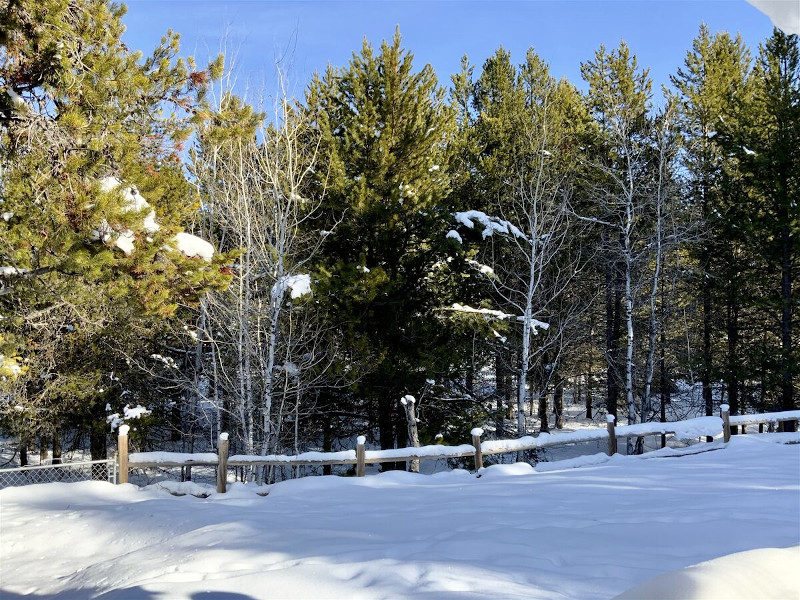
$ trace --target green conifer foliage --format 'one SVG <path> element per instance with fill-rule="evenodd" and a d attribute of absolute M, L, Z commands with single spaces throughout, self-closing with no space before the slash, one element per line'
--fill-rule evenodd
<path fill-rule="evenodd" d="M 701 374 L 707 413 L 711 408 L 711 383 L 723 372 L 728 389 L 728 401 L 734 414 L 740 412 L 740 385 L 747 373 L 741 349 L 744 319 L 751 320 L 756 316 L 746 311 L 746 297 L 751 294 L 752 260 L 746 237 L 750 215 L 743 193 L 737 161 L 729 149 L 731 133 L 739 129 L 743 110 L 753 92 L 749 79 L 750 56 L 741 39 L 725 33 L 713 34 L 703 24 L 685 60 L 685 64 L 671 80 L 677 89 L 681 109 L 679 122 L 685 150 L 683 157 L 687 178 L 687 199 L 702 217 L 705 234 L 693 247 L 691 256 L 697 266 L 694 297 L 698 297 L 701 313 Z M 727 343 L 723 346 L 719 343 L 723 338 Z"/>
<path fill-rule="evenodd" d="M 122 42 L 124 7 L 99 0 L 14 0 L 0 8 L 0 167 L 0 269 L 0 334 L 6 347 L 0 352 L 26 367 L 24 393 L 14 383 L 18 400 L 35 411 L 51 399 L 65 410 L 74 402 L 102 405 L 91 418 L 104 420 L 98 374 L 110 372 L 113 359 L 137 353 L 150 327 L 141 328 L 149 316 L 171 317 L 180 305 L 194 304 L 206 289 L 226 287 L 228 278 L 220 269 L 228 257 L 218 254 L 211 260 L 177 250 L 176 236 L 200 206 L 181 170 L 181 151 L 195 121 L 202 117 L 204 89 L 217 66 L 197 72 L 191 60 L 177 59 L 178 36 L 170 31 L 149 58 L 129 50 Z"/>
<path fill-rule="evenodd" d="M 429 64 L 415 73 L 412 55 L 402 48 L 398 32 L 390 43 L 384 41 L 378 54 L 367 41 L 345 69 L 330 69 L 312 82 L 307 99 L 309 114 L 322 134 L 323 163 L 331 166 L 325 176 L 328 187 L 323 209 L 327 217 L 317 225 L 329 233 L 325 238 L 321 287 L 334 307 L 335 319 L 344 324 L 346 344 L 369 365 L 369 372 L 358 385 L 358 395 L 368 403 L 368 411 L 377 417 L 382 448 L 405 443 L 405 425 L 397 406 L 402 395 L 419 393 L 428 377 L 436 378 L 437 361 L 446 345 L 434 308 L 441 306 L 432 274 L 448 243 L 445 237 L 451 212 L 448 201 L 451 152 L 448 146 L 454 134 L 455 120 Z"/>
<path fill-rule="evenodd" d="M 731 135 L 731 151 L 738 159 L 750 211 L 750 227 L 751 245 L 762 273 L 755 302 L 771 316 L 764 324 L 765 335 L 758 352 L 766 362 L 770 376 L 762 385 L 775 391 L 768 404 L 784 410 L 795 410 L 800 389 L 800 372 L 798 366 L 797 320 L 798 302 L 795 282 L 800 261 L 800 121 L 800 52 L 797 35 L 787 35 L 775 28 L 772 36 L 761 46 L 755 70 L 752 101 L 743 113 L 743 126 L 737 135 Z"/>

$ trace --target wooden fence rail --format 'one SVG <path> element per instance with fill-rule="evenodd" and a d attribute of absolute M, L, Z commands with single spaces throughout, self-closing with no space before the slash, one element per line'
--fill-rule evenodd
<path fill-rule="evenodd" d="M 780 431 L 785 422 L 795 421 L 795 431 L 797 428 L 797 415 L 800 411 L 782 411 L 782 412 L 742 415 L 734 415 L 729 417 L 730 426 L 741 426 L 741 433 L 746 435 L 746 425 L 759 425 L 759 432 L 763 431 L 764 424 L 777 424 Z"/>
<path fill-rule="evenodd" d="M 472 443 L 458 446 L 435 445 L 376 451 L 366 450 L 366 438 L 358 435 L 356 449 L 336 452 L 306 452 L 294 456 L 278 455 L 261 456 L 243 455 L 228 456 L 229 442 L 227 433 L 220 433 L 217 453 L 189 454 L 162 452 L 128 453 L 128 426 L 120 426 L 118 441 L 119 483 L 127 483 L 129 469 L 159 467 L 217 466 L 217 491 L 224 494 L 227 489 L 227 467 L 355 465 L 357 477 L 365 477 L 366 465 L 393 462 L 473 457 L 476 472 L 482 468 L 484 456 L 527 451 L 556 446 L 607 440 L 609 456 L 617 453 L 617 438 L 670 434 L 685 439 L 722 434 L 725 443 L 730 440 L 732 426 L 742 425 L 742 434 L 747 424 L 781 423 L 800 420 L 800 410 L 766 414 L 730 416 L 728 406 L 724 404 L 720 406 L 720 417 L 701 417 L 684 421 L 644 423 L 617 427 L 613 415 L 608 415 L 606 428 L 591 429 L 559 434 L 541 434 L 537 437 L 527 436 L 514 440 L 501 440 L 481 441 L 483 430 L 477 427 L 471 431 Z"/>

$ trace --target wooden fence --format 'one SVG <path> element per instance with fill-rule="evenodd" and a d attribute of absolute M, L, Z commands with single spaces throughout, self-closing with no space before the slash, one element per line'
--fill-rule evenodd
<path fill-rule="evenodd" d="M 120 426 L 118 441 L 119 483 L 127 483 L 129 470 L 136 468 L 209 466 L 217 467 L 217 492 L 226 493 L 228 467 L 355 465 L 357 477 L 365 476 L 366 465 L 393 462 L 472 457 L 476 472 L 483 467 L 483 456 L 518 452 L 591 441 L 607 440 L 609 456 L 617 453 L 617 438 L 640 437 L 651 435 L 673 435 L 687 439 L 722 434 L 725 444 L 731 439 L 731 426 L 741 426 L 743 434 L 747 425 L 771 423 L 781 425 L 785 422 L 800 420 L 800 410 L 752 415 L 730 416 L 728 406 L 722 404 L 719 417 L 701 417 L 683 421 L 645 423 L 616 427 L 614 416 L 608 415 L 606 428 L 590 429 L 558 434 L 541 434 L 537 437 L 527 436 L 514 440 L 480 441 L 484 431 L 478 427 L 471 431 L 472 443 L 458 446 L 437 445 L 374 451 L 366 450 L 365 436 L 358 436 L 355 450 L 335 452 L 307 452 L 292 456 L 282 455 L 255 456 L 249 455 L 229 455 L 228 433 L 220 433 L 217 453 L 187 454 L 164 452 L 128 453 L 129 426 Z"/>

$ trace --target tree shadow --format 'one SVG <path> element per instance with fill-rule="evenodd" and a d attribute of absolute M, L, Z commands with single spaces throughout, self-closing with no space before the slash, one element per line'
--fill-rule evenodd
<path fill-rule="evenodd" d="M 255 598 L 251 596 L 247 596 L 239 593 L 219 591 L 205 591 L 201 592 L 197 592 L 191 595 L 191 600 L 255 600 Z"/>
<path fill-rule="evenodd" d="M 164 597 L 161 592 L 152 592 L 136 586 L 135 587 L 123 588 L 102 593 L 92 588 L 85 588 L 78 590 L 68 590 L 55 594 L 17 593 L 0 588 L 0 600 L 40 600 L 56 598 L 60 600 L 86 600 L 86 598 L 93 598 L 105 600 L 158 600 Z M 234 592 L 220 591 L 202 591 L 192 593 L 189 597 L 193 600 L 256 600 L 255 597 Z"/>

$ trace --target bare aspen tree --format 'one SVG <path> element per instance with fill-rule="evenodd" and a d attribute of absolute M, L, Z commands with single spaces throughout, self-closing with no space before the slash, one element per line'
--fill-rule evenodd
<path fill-rule="evenodd" d="M 631 55 L 628 46 L 623 41 L 618 48 L 608 54 L 603 46 L 595 53 L 595 59 L 582 65 L 583 78 L 589 83 L 588 101 L 599 130 L 598 156 L 592 164 L 601 182 L 595 189 L 601 201 L 602 216 L 593 220 L 604 228 L 604 237 L 609 245 L 607 259 L 618 265 L 619 285 L 607 280 L 607 295 L 612 291 L 620 294 L 624 308 L 625 349 L 624 368 L 625 401 L 629 423 L 636 423 L 638 417 L 634 385 L 634 353 L 635 345 L 634 316 L 639 284 L 637 270 L 647 251 L 643 233 L 648 194 L 648 153 L 647 136 L 651 83 L 647 70 L 639 70 L 636 57 Z M 614 344 L 609 344 L 609 379 L 618 359 L 610 353 Z M 612 328 L 610 312 L 607 316 L 607 325 Z M 610 343 L 616 338 L 615 332 L 610 331 Z M 628 450 L 632 450 L 632 444 L 629 437 Z"/>
<path fill-rule="evenodd" d="M 494 299 L 505 311 L 481 311 L 488 316 L 507 319 L 522 326 L 516 356 L 516 418 L 518 436 L 526 433 L 525 410 L 531 365 L 542 359 L 547 348 L 556 343 L 566 325 L 565 312 L 558 315 L 554 308 L 578 270 L 579 255 L 569 249 L 571 218 L 571 176 L 563 148 L 569 126 L 562 111 L 575 90 L 563 82 L 557 82 L 548 75 L 546 66 L 531 52 L 525 74 L 529 80 L 522 78 L 526 91 L 526 120 L 518 132 L 519 158 L 513 174 L 508 177 L 502 201 L 498 207 L 501 217 L 489 216 L 478 211 L 468 211 L 456 214 L 457 221 L 471 229 L 476 221 L 482 226 L 484 239 L 494 234 L 506 240 L 502 250 L 488 245 L 484 253 L 490 266 L 479 267 L 491 283 Z"/>
<path fill-rule="evenodd" d="M 228 247 L 240 249 L 240 258 L 231 268 L 235 279 L 229 291 L 208 298 L 209 328 L 218 352 L 219 375 L 237 421 L 239 437 L 246 453 L 268 454 L 277 450 L 288 404 L 294 403 L 295 439 L 303 387 L 310 377 L 318 374 L 324 352 L 317 340 L 321 335 L 310 312 L 297 307 L 311 298 L 310 262 L 323 237 L 303 226 L 318 208 L 320 198 L 307 198 L 308 181 L 317 166 L 316 142 L 302 115 L 284 93 L 275 102 L 270 124 L 228 91 L 222 94 L 219 113 L 203 133 L 195 162 L 198 181 L 212 211 L 214 234 Z M 262 481 L 266 473 L 262 471 L 257 477 Z"/>
<path fill-rule="evenodd" d="M 518 369 L 519 375 L 517 385 L 517 429 L 519 436 L 525 433 L 525 403 L 527 396 L 528 374 L 533 356 L 540 354 L 545 344 L 540 342 L 536 350 L 531 347 L 540 331 L 550 328 L 550 323 L 542 320 L 548 312 L 548 305 L 563 291 L 565 283 L 560 275 L 566 275 L 568 267 L 563 267 L 563 272 L 552 274 L 553 270 L 562 271 L 562 266 L 555 263 L 555 258 L 562 250 L 567 239 L 568 223 L 568 192 L 560 187 L 557 181 L 545 181 L 546 176 L 544 162 L 548 159 L 545 134 L 540 142 L 542 155 L 536 177 L 531 181 L 519 180 L 514 211 L 521 220 L 525 233 L 524 239 L 514 236 L 512 240 L 525 270 L 521 274 L 511 269 L 492 280 L 497 294 L 521 316 L 522 327 Z M 495 273 L 500 273 L 503 269 L 497 265 Z"/>
<path fill-rule="evenodd" d="M 649 329 L 644 374 L 644 382 L 642 400 L 642 420 L 648 420 L 653 417 L 652 394 L 652 385 L 655 366 L 656 341 L 663 328 L 660 316 L 663 312 L 658 306 L 662 287 L 663 268 L 668 253 L 692 235 L 692 225 L 679 223 L 675 218 L 675 208 L 672 202 L 678 192 L 675 177 L 675 159 L 677 152 L 677 137 L 675 127 L 675 104 L 668 100 L 668 104 L 653 126 L 653 134 L 655 179 L 652 197 L 654 220 L 652 238 L 650 244 L 653 267 L 648 303 L 649 315 Z"/>

